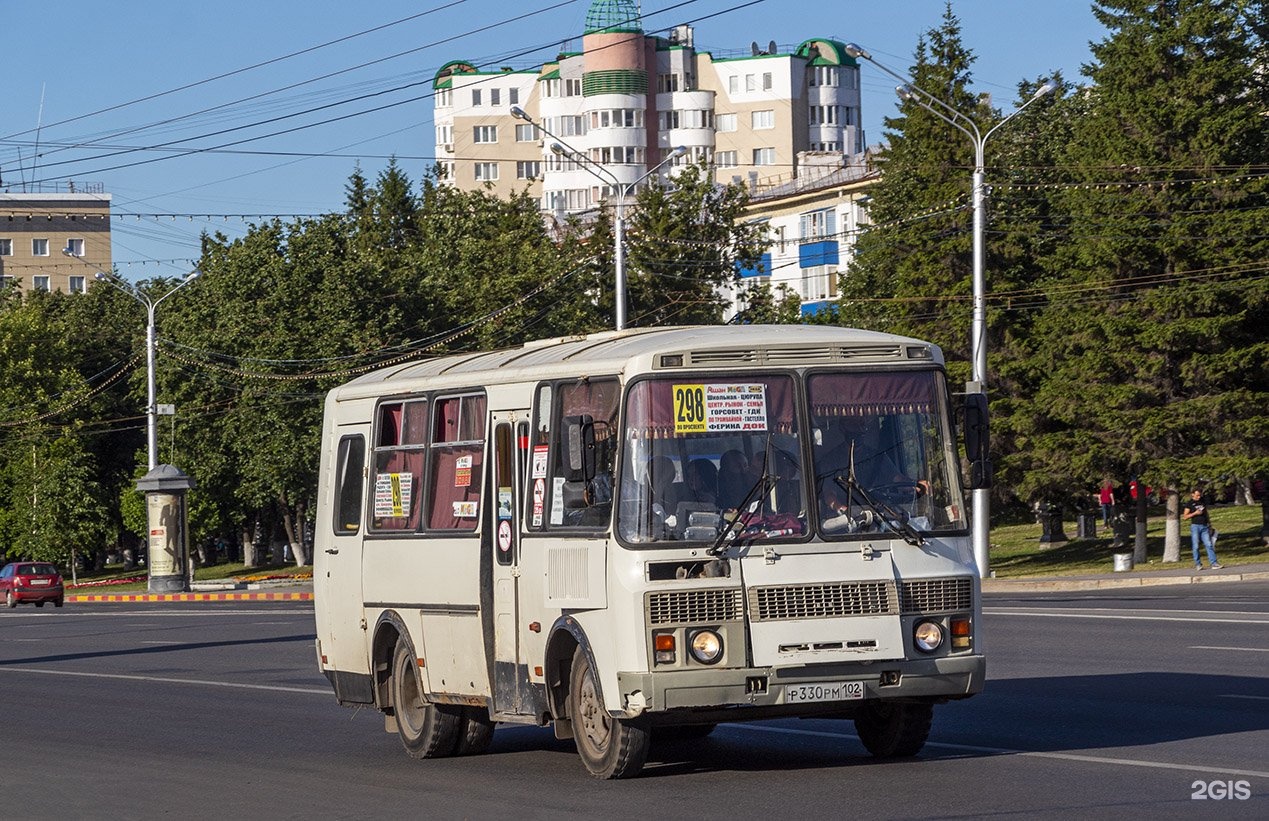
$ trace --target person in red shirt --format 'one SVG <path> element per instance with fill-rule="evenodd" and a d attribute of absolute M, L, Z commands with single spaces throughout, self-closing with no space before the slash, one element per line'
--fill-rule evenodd
<path fill-rule="evenodd" d="M 1100 489 L 1099 496 L 1103 520 L 1103 525 L 1109 526 L 1111 517 L 1114 509 L 1114 488 L 1110 479 L 1106 479 Z"/>

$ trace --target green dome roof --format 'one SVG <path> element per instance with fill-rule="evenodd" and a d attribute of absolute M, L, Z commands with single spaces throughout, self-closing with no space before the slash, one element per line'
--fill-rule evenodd
<path fill-rule="evenodd" d="M 629 32 L 642 33 L 641 16 L 638 0 L 593 0 L 586 17 L 584 34 L 607 32 L 614 33 Z"/>

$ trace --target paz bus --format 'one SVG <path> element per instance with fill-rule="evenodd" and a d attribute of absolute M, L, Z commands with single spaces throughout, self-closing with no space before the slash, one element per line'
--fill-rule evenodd
<path fill-rule="evenodd" d="M 927 740 L 934 705 L 979 693 L 984 683 L 980 596 L 963 487 L 989 483 L 984 396 L 950 393 L 939 347 L 916 339 L 835 327 L 733 326 L 637 329 L 539 341 L 512 349 L 452 355 L 376 370 L 331 391 L 324 404 L 314 572 L 317 659 L 341 705 L 376 707 L 413 758 L 483 753 L 497 724 L 552 725 L 558 739 L 573 739 L 586 769 L 596 778 L 628 778 L 642 770 L 653 737 L 704 737 L 720 723 L 793 716 L 850 719 L 867 750 L 879 757 L 914 756 Z M 954 432 L 963 417 L 964 462 Z"/>

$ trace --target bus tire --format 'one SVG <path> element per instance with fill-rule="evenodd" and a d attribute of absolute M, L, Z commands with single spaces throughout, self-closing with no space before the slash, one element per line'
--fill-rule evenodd
<path fill-rule="evenodd" d="M 452 756 L 458 744 L 461 725 L 461 708 L 427 702 L 421 690 L 413 652 L 407 641 L 398 641 L 394 654 L 392 684 L 393 713 L 399 736 L 408 756 L 419 759 Z"/>
<path fill-rule="evenodd" d="M 873 756 L 883 758 L 908 757 L 916 755 L 922 748 L 930 732 L 934 706 L 927 702 L 896 702 L 875 701 L 862 705 L 854 720 L 859 739 Z"/>
<path fill-rule="evenodd" d="M 598 779 L 617 779 L 633 777 L 640 772 L 646 759 L 650 742 L 650 733 L 645 721 L 613 718 L 606 710 L 588 654 L 579 646 L 574 655 L 570 674 L 569 713 L 575 742 L 579 755 L 590 774 Z"/>
<path fill-rule="evenodd" d="M 494 723 L 490 720 L 487 709 L 482 707 L 463 707 L 456 751 L 455 755 L 477 755 L 485 753 L 488 749 L 492 741 L 494 729 Z"/>

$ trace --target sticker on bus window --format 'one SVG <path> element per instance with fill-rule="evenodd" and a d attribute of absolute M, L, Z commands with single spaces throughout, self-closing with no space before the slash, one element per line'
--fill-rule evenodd
<path fill-rule="evenodd" d="M 455 518 L 475 518 L 478 514 L 478 506 L 476 501 L 461 501 L 453 503 L 453 514 Z"/>
<path fill-rule="evenodd" d="M 551 503 L 550 522 L 553 525 L 559 525 L 563 524 L 564 515 L 563 498 L 563 487 L 566 481 L 564 477 L 554 477 L 553 490 Z"/>
<path fill-rule="evenodd" d="M 471 483 L 471 477 L 473 460 L 471 455 L 458 457 L 455 463 L 455 472 L 454 487 L 469 487 Z"/>
<path fill-rule="evenodd" d="M 498 490 L 498 499 L 497 518 L 500 520 L 510 520 L 512 517 L 512 489 L 509 487 L 500 487 Z"/>
<path fill-rule="evenodd" d="M 532 515 L 532 527 L 541 527 L 543 523 L 545 499 L 545 478 L 534 478 L 532 497 L 533 502 Z"/>
<path fill-rule="evenodd" d="M 533 449 L 531 478 L 536 479 L 545 478 L 547 473 L 549 445 L 538 445 Z"/>
<path fill-rule="evenodd" d="M 409 473 L 387 473 L 385 474 L 376 474 L 374 496 L 374 514 L 375 518 L 398 517 L 406 517 L 410 515 L 411 498 L 413 475 Z"/>
<path fill-rule="evenodd" d="M 768 429 L 764 384 L 677 384 L 672 386 L 674 429 L 676 434 L 715 432 L 762 432 Z"/>

